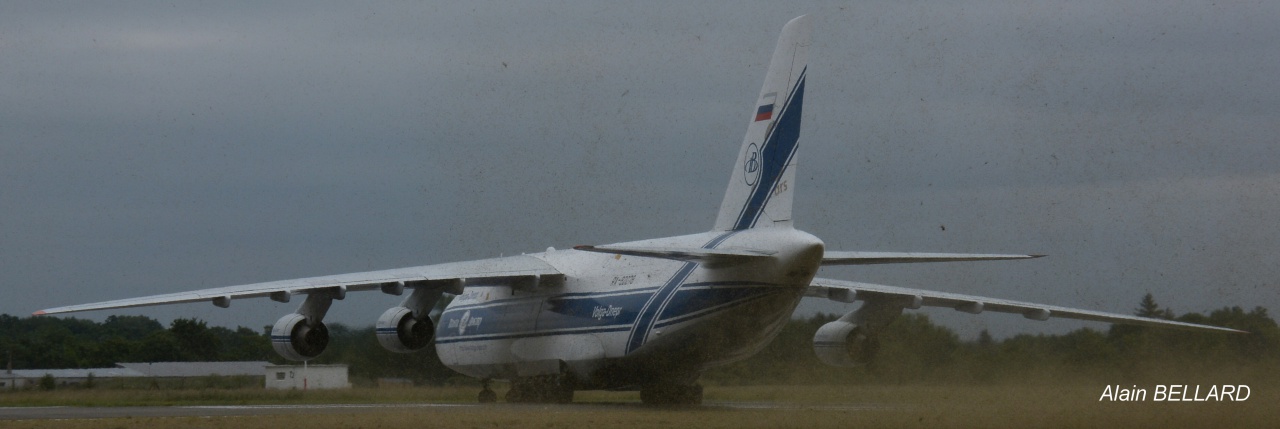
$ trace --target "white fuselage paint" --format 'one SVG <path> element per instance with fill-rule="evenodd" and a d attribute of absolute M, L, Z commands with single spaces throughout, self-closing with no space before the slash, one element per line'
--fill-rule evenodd
<path fill-rule="evenodd" d="M 583 387 L 604 388 L 626 387 L 654 377 L 666 378 L 695 377 L 705 368 L 749 357 L 773 339 L 792 313 L 821 262 L 824 244 L 816 237 L 788 227 L 714 232 L 617 244 L 617 246 L 765 250 L 773 253 L 766 263 L 719 266 L 647 257 L 615 255 L 568 250 L 531 254 L 565 274 L 565 282 L 526 290 L 502 286 L 472 286 L 450 303 L 437 320 L 436 349 L 444 364 L 461 373 L 483 379 L 504 379 L 569 372 Z"/>

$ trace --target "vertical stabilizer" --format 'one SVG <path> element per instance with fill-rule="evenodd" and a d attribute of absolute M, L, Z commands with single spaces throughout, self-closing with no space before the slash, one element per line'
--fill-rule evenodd
<path fill-rule="evenodd" d="M 810 44 L 810 19 L 807 15 L 795 18 L 784 26 L 768 70 L 760 95 L 752 109 L 746 134 L 715 224 L 715 230 L 737 230 L 760 227 L 791 226 L 793 193 L 795 185 L 795 158 L 800 129 L 803 97 L 807 65 L 807 51 Z"/>

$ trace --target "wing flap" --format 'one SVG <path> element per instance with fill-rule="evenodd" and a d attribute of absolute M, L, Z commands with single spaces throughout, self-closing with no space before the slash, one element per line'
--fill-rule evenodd
<path fill-rule="evenodd" d="M 975 254 L 941 253 L 882 252 L 832 251 L 825 251 L 821 265 L 827 266 L 836 265 L 861 265 L 884 264 L 947 262 L 958 262 L 1004 260 L 1030 259 L 1043 257 L 1044 255 L 1004 254 Z"/>
<path fill-rule="evenodd" d="M 818 278 L 814 278 L 806 292 L 806 296 L 826 298 L 844 302 L 882 298 L 902 299 L 905 308 L 917 308 L 921 306 L 944 307 L 975 314 L 985 311 L 1020 314 L 1029 319 L 1040 320 L 1059 318 L 1182 329 L 1186 330 L 1243 333 L 1247 332 L 1228 328 L 1159 319 L 1041 304 L 1001 299 L 883 285 Z"/>
<path fill-rule="evenodd" d="M 195 302 L 213 302 L 220 306 L 229 305 L 230 300 L 238 299 L 268 297 L 280 301 L 287 301 L 290 295 L 315 293 L 325 291 L 364 291 L 378 289 L 385 284 L 405 283 L 406 287 L 420 286 L 426 282 L 455 281 L 465 285 L 483 284 L 488 285 L 508 285 L 521 288 L 535 287 L 540 284 L 563 281 L 563 274 L 541 260 L 530 256 L 517 256 L 414 267 L 276 281 L 207 289 L 52 308 L 38 311 L 32 314 L 38 315 Z"/>

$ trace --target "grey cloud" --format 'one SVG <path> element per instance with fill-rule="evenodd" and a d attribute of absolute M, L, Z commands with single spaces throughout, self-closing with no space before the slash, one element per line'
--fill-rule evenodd
<path fill-rule="evenodd" d="M 796 14 L 813 13 L 817 18 L 797 192 L 797 222 L 836 249 L 1043 252 L 1051 258 L 1013 263 L 835 270 L 835 276 L 1125 312 L 1148 290 L 1181 312 L 1231 305 L 1277 307 L 1268 260 L 1275 254 L 1277 127 L 1277 6 L 1265 2 L 1213 5 L 1178 1 L 1158 9 L 1137 2 L 894 2 L 869 3 L 601 5 L 592 2 L 419 4 L 273 3 L 63 5 L 49 2 L 0 5 L 0 179 L 0 264 L 1 312 L 19 314 L 48 306 L 221 285 L 485 257 L 556 247 L 695 232 L 709 227 L 779 27 Z M 229 311 L 194 305 L 136 311 L 163 317 L 196 316 L 218 323 L 268 324 L 292 305 L 238 303 Z M 1067 329 L 1080 324 L 1037 324 L 991 316 L 963 318 L 936 315 L 971 332 L 986 326 L 1000 333 Z M 373 296 L 352 298 L 335 310 L 335 320 L 366 325 L 390 300 Z M 806 303 L 805 311 L 840 308 Z"/>

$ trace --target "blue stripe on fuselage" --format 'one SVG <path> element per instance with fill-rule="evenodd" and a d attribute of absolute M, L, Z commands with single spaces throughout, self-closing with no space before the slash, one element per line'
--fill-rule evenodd
<path fill-rule="evenodd" d="M 675 292 L 699 265 L 694 262 L 685 262 L 681 267 L 661 289 L 653 295 L 641 310 L 638 320 L 631 330 L 626 347 L 626 353 L 630 353 L 640 347 L 647 339 L 659 315 L 675 295 Z M 714 249 L 738 231 L 730 231 L 717 236 L 704 245 L 703 249 Z"/>
<path fill-rule="evenodd" d="M 685 262 L 681 267 L 658 292 L 654 293 L 645 304 L 640 313 L 640 318 L 633 326 L 626 347 L 626 352 L 629 353 L 643 344 L 647 337 L 659 312 L 660 307 L 664 306 L 677 289 L 692 273 L 698 264 L 693 262 Z"/>
<path fill-rule="evenodd" d="M 501 319 L 508 309 L 501 306 L 461 311 L 450 310 L 441 315 L 436 342 L 442 344 L 462 342 L 534 337 L 567 334 L 623 332 L 633 328 L 638 312 L 624 310 L 637 307 L 652 294 L 610 295 L 597 297 L 580 296 L 570 297 L 556 296 L 548 298 L 537 318 L 536 329 L 528 329 L 530 321 L 518 324 Z M 659 327 L 681 322 L 716 313 L 752 301 L 778 293 L 777 284 L 747 282 L 688 283 L 676 292 L 677 296 L 654 324 Z M 470 319 L 481 318 L 484 322 L 466 328 L 464 333 L 448 326 L 450 320 L 457 320 L 468 311 Z M 606 310 L 612 308 L 622 309 L 616 316 L 596 312 L 597 308 Z M 394 333 L 395 328 L 383 328 L 378 333 Z M 510 307 L 526 303 L 509 303 Z M 525 329 L 510 329 L 522 325 Z"/>
<path fill-rule="evenodd" d="M 768 283 L 734 283 L 730 285 L 687 284 L 678 291 L 678 295 L 665 310 L 660 313 L 657 325 L 666 325 L 672 323 L 674 319 L 681 319 L 688 318 L 730 303 L 739 303 L 745 300 L 779 292 L 779 285 Z"/>

